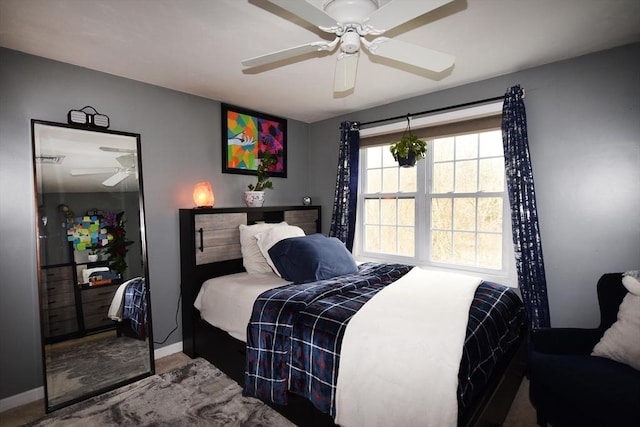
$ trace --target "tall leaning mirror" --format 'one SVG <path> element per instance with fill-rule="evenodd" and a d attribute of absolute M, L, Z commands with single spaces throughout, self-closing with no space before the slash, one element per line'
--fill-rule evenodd
<path fill-rule="evenodd" d="M 140 151 L 140 135 L 37 120 L 32 120 L 32 131 L 36 193 L 40 313 L 45 387 L 45 405 L 48 412 L 154 374 L 152 327 L 146 251 Z"/>

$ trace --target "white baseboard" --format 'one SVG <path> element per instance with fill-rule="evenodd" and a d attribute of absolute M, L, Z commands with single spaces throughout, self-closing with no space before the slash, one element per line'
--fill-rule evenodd
<path fill-rule="evenodd" d="M 178 353 L 183 351 L 183 342 L 181 341 L 164 347 L 162 347 L 154 350 L 154 359 L 158 359 L 172 354 Z"/>
<path fill-rule="evenodd" d="M 44 398 L 44 387 L 41 386 L 0 400 L 0 412 L 1 412 L 39 400 Z M 154 359 L 158 359 L 173 354 L 178 353 L 183 351 L 183 343 L 182 341 L 154 350 Z"/>
<path fill-rule="evenodd" d="M 39 400 L 44 399 L 44 387 L 41 386 L 0 400 L 0 412 L 1 412 Z"/>

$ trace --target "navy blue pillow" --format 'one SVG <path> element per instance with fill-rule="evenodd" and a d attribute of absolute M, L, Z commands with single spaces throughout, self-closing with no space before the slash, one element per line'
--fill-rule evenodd
<path fill-rule="evenodd" d="M 284 279 L 293 282 L 303 282 L 321 280 L 347 274 L 358 273 L 358 268 L 351 254 L 340 240 L 334 237 L 328 237 L 318 233 L 306 236 L 287 238 L 280 241 L 270 248 L 268 252 L 275 266 Z"/>

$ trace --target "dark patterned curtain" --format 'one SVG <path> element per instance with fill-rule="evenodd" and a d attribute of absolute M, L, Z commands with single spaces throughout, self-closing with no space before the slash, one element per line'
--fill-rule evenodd
<path fill-rule="evenodd" d="M 502 117 L 502 128 L 505 162 L 505 170 L 510 203 L 515 257 L 518 276 L 518 282 L 529 319 L 531 329 L 550 326 L 550 322 L 545 272 L 537 212 L 533 176 L 528 144 L 526 113 L 523 98 L 525 92 L 517 85 L 510 88 L 505 95 Z"/>
<path fill-rule="evenodd" d="M 338 166 L 332 217 L 329 236 L 336 237 L 345 243 L 350 252 L 353 247 L 355 229 L 359 158 L 359 147 L 360 135 L 358 122 L 345 121 L 340 124 L 340 141 Z"/>

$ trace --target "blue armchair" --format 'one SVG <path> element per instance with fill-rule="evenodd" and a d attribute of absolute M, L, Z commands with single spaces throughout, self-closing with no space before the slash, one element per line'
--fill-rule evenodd
<path fill-rule="evenodd" d="M 533 330 L 529 364 L 530 370 L 530 398 L 537 412 L 537 423 L 544 427 L 549 421 L 554 427 L 573 426 L 608 426 L 640 426 L 640 371 L 625 364 L 601 357 L 590 356 L 591 352 L 606 330 L 616 321 L 618 309 L 627 292 L 622 283 L 622 273 L 604 274 L 597 283 L 597 292 L 601 315 L 600 327 L 593 329 L 563 328 L 547 328 Z"/>

